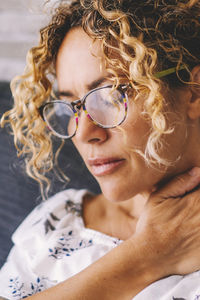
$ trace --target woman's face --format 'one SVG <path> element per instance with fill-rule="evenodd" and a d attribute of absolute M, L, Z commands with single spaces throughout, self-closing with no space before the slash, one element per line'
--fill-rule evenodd
<path fill-rule="evenodd" d="M 141 113 L 143 109 L 143 98 L 135 104 L 133 99 L 129 99 L 128 116 L 120 128 L 108 129 L 100 128 L 87 118 L 86 114 L 82 110 L 79 120 L 79 125 L 73 141 L 89 170 L 98 182 L 105 197 L 112 201 L 121 201 L 129 199 L 139 193 L 150 191 L 155 184 L 189 167 L 189 163 L 184 159 L 187 151 L 187 143 L 185 139 L 186 127 L 181 124 L 167 139 L 165 145 L 171 145 L 166 147 L 163 151 L 159 153 L 162 157 L 175 161 L 181 155 L 182 159 L 171 168 L 166 169 L 159 167 L 155 168 L 147 166 L 143 158 L 130 149 L 138 149 L 144 152 L 151 127 L 149 123 L 143 118 Z M 68 96 L 63 100 L 71 101 L 82 98 L 88 91 L 97 87 L 109 84 L 108 75 L 104 67 L 101 63 L 101 53 L 100 42 L 93 43 L 92 39 L 86 35 L 81 28 L 76 28 L 68 32 L 59 50 L 57 58 L 56 69 L 59 92 L 65 92 Z M 124 139 L 124 132 L 127 140 Z"/>

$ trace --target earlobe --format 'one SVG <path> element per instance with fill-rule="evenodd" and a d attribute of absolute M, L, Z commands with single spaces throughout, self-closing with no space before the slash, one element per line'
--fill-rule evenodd
<path fill-rule="evenodd" d="M 193 83 L 190 88 L 191 93 L 191 97 L 189 98 L 188 105 L 188 115 L 190 119 L 194 120 L 200 117 L 200 65 L 196 65 L 191 72 L 191 82 Z"/>

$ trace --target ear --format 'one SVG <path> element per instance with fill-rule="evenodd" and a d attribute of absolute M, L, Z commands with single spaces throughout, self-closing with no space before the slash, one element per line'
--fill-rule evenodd
<path fill-rule="evenodd" d="M 190 88 L 191 94 L 191 96 L 188 102 L 188 115 L 190 119 L 194 120 L 200 117 L 200 65 L 196 65 L 191 72 L 191 82 L 194 83 Z"/>

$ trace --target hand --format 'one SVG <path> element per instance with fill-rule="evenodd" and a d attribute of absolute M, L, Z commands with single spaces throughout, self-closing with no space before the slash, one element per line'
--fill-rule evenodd
<path fill-rule="evenodd" d="M 200 190 L 193 191 L 200 184 L 200 169 L 195 168 L 196 174 L 193 176 L 188 173 L 178 176 L 162 188 L 151 194 L 136 227 L 136 232 L 132 237 L 110 251 L 78 274 L 47 290 L 30 297 L 31 299 L 40 300 L 54 300 L 56 294 L 56 299 L 65 299 L 67 294 L 67 299 L 71 300 L 92 299 L 103 300 L 118 299 L 131 299 L 150 284 L 166 276 L 174 274 L 186 274 L 194 271 L 200 268 Z"/>
<path fill-rule="evenodd" d="M 147 203 L 137 223 L 135 237 L 139 237 L 140 241 L 142 240 L 146 255 L 151 259 L 152 265 L 153 267 L 158 268 L 163 271 L 163 276 L 167 276 L 173 274 L 180 274 L 182 275 L 190 273 L 200 269 L 200 189 L 197 188 L 200 183 L 200 168 L 193 168 L 192 172 L 188 172 L 176 177 L 163 187 L 150 195 Z"/>

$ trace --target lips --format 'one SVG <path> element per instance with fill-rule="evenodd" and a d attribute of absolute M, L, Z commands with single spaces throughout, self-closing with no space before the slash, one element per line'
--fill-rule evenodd
<path fill-rule="evenodd" d="M 88 162 L 91 172 L 94 176 L 102 176 L 110 174 L 116 171 L 125 161 L 124 159 L 116 158 L 97 158 L 95 159 L 89 159 Z"/>

